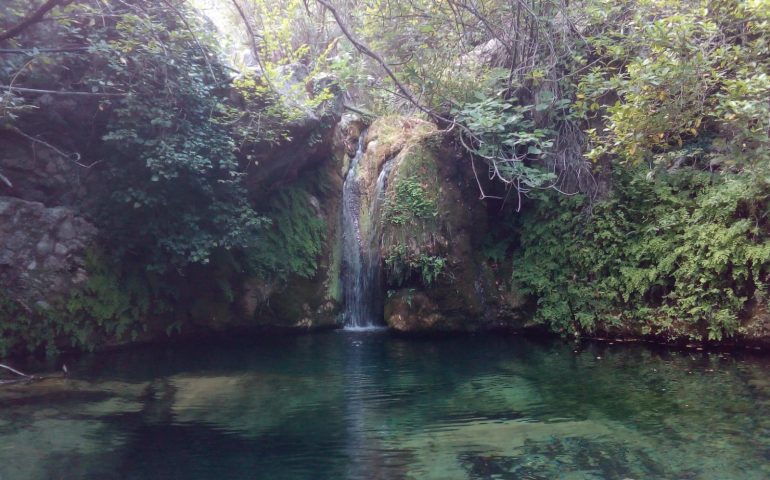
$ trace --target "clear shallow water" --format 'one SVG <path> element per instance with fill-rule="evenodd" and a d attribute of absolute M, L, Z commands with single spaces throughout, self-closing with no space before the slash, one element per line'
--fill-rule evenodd
<path fill-rule="evenodd" d="M 383 332 L 334 332 L 323 334 L 244 340 L 236 344 L 176 346 L 88 356 L 67 362 L 74 379 L 0 390 L 0 479 L 559 479 L 770 479 L 770 359 L 745 355 L 655 350 L 637 345 L 589 345 L 576 352 L 573 344 L 498 335 L 432 339 L 402 339 Z"/>

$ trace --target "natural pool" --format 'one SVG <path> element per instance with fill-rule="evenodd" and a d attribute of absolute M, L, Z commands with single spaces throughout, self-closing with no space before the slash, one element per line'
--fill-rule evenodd
<path fill-rule="evenodd" d="M 741 353 L 710 353 L 649 348 L 641 345 L 575 344 L 505 335 L 418 339 L 397 338 L 385 333 L 330 333 L 172 346 L 84 356 L 67 362 L 73 378 L 0 390 L 0 480 L 55 479 L 617 479 L 770 479 L 770 359 Z"/>

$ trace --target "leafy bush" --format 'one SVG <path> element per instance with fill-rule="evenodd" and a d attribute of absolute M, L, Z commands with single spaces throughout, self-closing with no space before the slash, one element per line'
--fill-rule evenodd
<path fill-rule="evenodd" d="M 603 117 L 607 128 L 590 130 L 594 145 L 588 156 L 597 159 L 606 153 L 613 153 L 626 162 L 663 162 L 679 155 L 665 155 L 705 136 L 714 137 L 714 146 L 708 153 L 717 163 L 743 166 L 761 163 L 769 160 L 770 142 L 768 136 L 770 107 L 766 100 L 770 91 L 770 53 L 767 42 L 770 26 L 767 1 L 714 0 L 706 3 L 660 1 L 646 2 L 630 7 L 598 1 L 586 10 L 593 24 L 589 29 L 588 43 L 595 58 L 588 72 L 579 79 L 576 107 L 583 115 Z"/>
<path fill-rule="evenodd" d="M 106 239 L 118 256 L 129 255 L 133 261 L 142 260 L 151 269 L 161 272 L 185 267 L 189 263 L 206 264 L 216 249 L 243 249 L 255 245 L 264 220 L 249 203 L 240 182 L 242 177 L 236 153 L 236 137 L 230 129 L 226 105 L 228 91 L 219 86 L 228 81 L 222 65 L 210 62 L 215 50 L 212 43 L 202 44 L 198 37 L 206 37 L 205 29 L 200 25 L 189 28 L 194 17 L 183 24 L 174 12 L 161 4 L 145 6 L 143 16 L 122 10 L 115 24 L 91 33 L 88 38 L 106 59 L 106 67 L 94 73 L 96 78 L 130 89 L 131 94 L 111 101 L 107 132 L 103 138 L 109 159 L 106 163 L 109 187 L 98 204 L 99 227 L 110 236 Z M 157 30 L 165 32 L 162 39 L 155 39 Z"/>
<path fill-rule="evenodd" d="M 537 300 L 535 319 L 557 332 L 576 334 L 602 329 L 628 330 L 639 333 L 716 340 L 739 332 L 741 315 L 748 299 L 764 298 L 770 267 L 770 231 L 765 213 L 770 206 L 770 179 L 749 175 L 718 177 L 701 171 L 689 169 L 663 175 L 651 182 L 643 171 L 617 174 L 616 193 L 611 199 L 595 206 L 593 217 L 585 214 L 586 203 L 580 198 L 549 197 L 536 204 L 519 218 L 521 246 L 514 260 L 514 280 Z"/>
<path fill-rule="evenodd" d="M 54 321 L 45 314 L 45 310 L 37 306 L 29 307 L 3 294 L 0 294 L 0 357 L 23 351 L 31 352 L 43 348 L 49 353 L 56 353 L 56 338 L 59 329 Z"/>
<path fill-rule="evenodd" d="M 158 313 L 151 310 L 151 288 L 145 276 L 137 274 L 121 274 L 119 265 L 112 264 L 103 252 L 90 251 L 86 257 L 89 277 L 85 284 L 77 288 L 71 293 L 61 314 L 55 313 L 62 318 L 62 332 L 70 337 L 72 346 L 90 350 L 95 347 L 95 336 L 104 336 L 117 340 L 136 340 L 140 333 L 146 330 L 149 313 Z M 72 324 L 76 328 L 68 328 Z"/>
<path fill-rule="evenodd" d="M 553 145 L 556 132 L 547 128 L 538 128 L 532 118 L 532 111 L 551 110 L 555 112 L 567 106 L 569 101 L 559 100 L 555 106 L 545 103 L 537 106 L 529 105 L 520 105 L 515 102 L 502 100 L 500 92 L 497 96 L 489 97 L 479 94 L 478 101 L 463 104 L 456 112 L 456 120 L 465 127 L 462 137 L 466 139 L 462 143 L 468 152 L 478 157 L 488 164 L 492 178 L 528 189 L 541 187 L 554 178 L 553 174 L 533 164 L 533 160 L 545 155 Z M 548 101 L 553 101 L 552 94 Z"/>
<path fill-rule="evenodd" d="M 85 283 L 74 288 L 67 298 L 51 300 L 51 304 L 26 305 L 20 301 L 6 297 L 0 297 L 0 331 L 2 335 L 0 342 L 0 357 L 21 351 L 55 353 L 63 346 L 80 350 L 93 350 L 97 345 L 137 339 L 139 335 L 147 329 L 148 316 L 159 313 L 161 305 L 151 303 L 151 290 L 146 278 L 137 272 L 131 273 L 123 272 L 102 252 L 91 250 L 87 255 L 85 264 L 90 276 Z"/>

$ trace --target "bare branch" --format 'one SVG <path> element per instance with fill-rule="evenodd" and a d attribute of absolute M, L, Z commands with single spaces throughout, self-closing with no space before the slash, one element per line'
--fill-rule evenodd
<path fill-rule="evenodd" d="M 41 21 L 42 21 L 46 14 L 58 6 L 63 7 L 71 3 L 74 0 L 48 0 L 34 12 L 32 13 L 22 20 L 19 24 L 0 34 L 0 42 L 3 41 L 8 40 L 15 37 L 32 25 Z"/>
<path fill-rule="evenodd" d="M 0 49 L 0 54 L 10 54 L 33 55 L 44 53 L 67 53 L 84 51 L 88 51 L 90 47 L 63 47 L 59 48 L 28 48 L 24 49 L 20 48 L 16 49 L 12 48 L 4 48 Z"/>
<path fill-rule="evenodd" d="M 199 40 L 197 36 L 186 19 L 183 13 L 178 10 L 172 3 L 167 0 L 162 0 L 164 4 L 174 11 L 186 28 L 190 34 L 193 40 L 200 51 L 212 77 L 212 81 L 216 81 L 216 76 L 214 72 L 213 68 L 208 58 L 208 53 Z"/>
<path fill-rule="evenodd" d="M 72 96 L 88 96 L 111 97 L 122 97 L 128 95 L 128 93 L 85 92 L 71 91 L 60 91 L 17 87 L 6 85 L 0 85 L 0 89 L 23 92 L 23 93 L 46 94 Z"/>
<path fill-rule="evenodd" d="M 55 146 L 45 141 L 30 135 L 12 126 L 6 126 L 4 129 L 27 139 L 36 144 L 39 144 L 49 149 L 63 157 L 69 161 L 83 168 L 89 169 L 98 164 L 101 163 L 101 160 L 93 162 L 90 164 L 86 164 L 80 163 L 81 158 L 82 158 L 80 154 L 76 152 L 68 154 Z"/>
<path fill-rule="evenodd" d="M 10 180 L 1 173 L 0 174 L 0 181 L 1 181 L 6 184 L 9 188 L 13 188 L 13 185 Z"/>
<path fill-rule="evenodd" d="M 0 364 L 0 368 L 2 368 L 11 372 L 17 375 L 27 378 L 32 378 L 32 376 L 28 375 L 13 368 L 9 366 L 2 364 Z"/>
<path fill-rule="evenodd" d="M 247 30 L 248 35 L 252 52 L 257 63 L 262 71 L 263 78 L 274 93 L 276 90 L 272 85 L 268 76 L 264 65 L 262 62 L 258 46 L 256 42 L 257 36 L 252 27 L 244 11 L 237 0 L 230 0 L 237 10 Z"/>
<path fill-rule="evenodd" d="M 59 379 L 68 377 L 68 370 L 65 364 L 62 368 L 62 374 L 58 376 L 53 376 L 51 375 L 47 376 L 29 375 L 7 365 L 0 364 L 0 368 L 7 370 L 22 378 L 18 378 L 6 380 L 0 380 L 0 386 L 13 384 L 38 382 L 50 379 Z"/>
<path fill-rule="evenodd" d="M 327 0 L 315 0 L 329 10 L 332 14 L 336 22 L 345 36 L 353 45 L 360 52 L 376 61 L 391 79 L 403 96 L 419 110 L 426 114 L 435 121 L 452 122 L 436 113 L 423 105 L 417 100 L 409 89 L 404 85 L 401 82 L 389 66 L 380 55 L 370 49 L 355 36 L 345 24 L 336 8 L 331 5 Z"/>

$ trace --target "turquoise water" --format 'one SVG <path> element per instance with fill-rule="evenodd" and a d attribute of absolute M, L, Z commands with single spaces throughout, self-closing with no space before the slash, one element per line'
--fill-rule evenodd
<path fill-rule="evenodd" d="M 653 349 L 639 345 L 575 344 L 505 335 L 405 340 L 382 332 L 332 332 L 312 335 L 271 337 L 226 343 L 144 348 L 135 351 L 85 356 L 67 361 L 73 378 L 0 390 L 0 479 L 546 479 L 770 479 L 770 359 L 748 355 Z"/>

